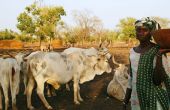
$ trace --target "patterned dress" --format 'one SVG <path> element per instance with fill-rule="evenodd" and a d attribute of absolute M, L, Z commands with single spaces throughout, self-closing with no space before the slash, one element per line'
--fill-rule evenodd
<path fill-rule="evenodd" d="M 164 110 L 160 103 L 161 102 L 157 100 L 159 99 L 154 97 L 156 97 L 156 92 L 153 90 L 156 90 L 154 86 L 153 86 L 152 90 L 153 89 L 151 93 L 152 94 L 154 94 L 150 96 L 151 95 L 148 95 L 150 99 L 152 96 L 154 96 L 153 97 L 152 101 L 154 99 L 156 104 L 153 103 L 153 105 L 156 105 L 154 109 L 154 107 L 151 109 L 150 107 L 148 108 L 144 107 L 146 108 L 141 109 L 139 102 L 139 98 L 137 97 L 141 96 L 138 94 L 146 94 L 144 93 L 137 92 L 137 85 L 138 77 L 137 78 L 140 68 L 137 66 L 139 66 L 139 62 L 142 55 L 140 53 L 136 53 L 133 49 L 133 47 L 130 51 L 130 55 L 131 71 L 131 76 L 129 80 L 128 88 L 131 88 L 132 89 L 131 100 L 131 109 L 134 110 L 142 110 L 144 109 L 149 110 Z M 170 64 L 168 64 L 168 62 L 167 58 L 163 56 L 162 59 L 163 57 L 163 65 L 165 69 L 166 73 L 169 73 L 170 73 Z M 156 56 L 154 56 L 152 63 L 153 61 L 153 68 L 155 67 L 156 61 Z M 163 85 L 162 89 L 164 89 L 166 91 L 165 87 Z M 146 88 L 148 85 L 152 85 L 150 84 L 146 84 Z M 140 69 L 143 70 L 143 69 L 144 68 Z M 169 76 L 170 78 L 170 75 L 168 74 Z M 144 67 L 146 66 L 145 64 Z M 143 82 L 142 83 L 143 85 Z"/>

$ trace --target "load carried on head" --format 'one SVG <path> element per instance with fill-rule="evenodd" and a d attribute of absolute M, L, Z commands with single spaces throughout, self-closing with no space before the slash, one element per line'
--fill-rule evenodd
<path fill-rule="evenodd" d="M 156 43 L 163 49 L 170 49 L 170 29 L 160 29 L 153 32 L 153 37 Z"/>

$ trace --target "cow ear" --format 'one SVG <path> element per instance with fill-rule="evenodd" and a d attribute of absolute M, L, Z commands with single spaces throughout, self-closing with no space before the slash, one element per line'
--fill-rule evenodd
<path fill-rule="evenodd" d="M 108 46 L 109 44 L 110 43 L 106 41 L 108 40 L 104 40 L 104 41 L 100 43 L 99 48 L 103 48 Z"/>
<path fill-rule="evenodd" d="M 109 42 L 105 40 L 106 41 L 101 42 L 99 46 L 99 48 L 107 48 L 110 44 L 110 42 Z"/>
<path fill-rule="evenodd" d="M 103 47 L 107 48 L 110 44 L 110 41 L 109 43 L 106 39 L 103 43 L 102 47 Z"/>

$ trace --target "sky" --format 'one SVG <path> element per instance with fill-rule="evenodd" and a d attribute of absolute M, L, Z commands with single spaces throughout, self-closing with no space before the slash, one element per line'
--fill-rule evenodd
<path fill-rule="evenodd" d="M 91 12 L 92 15 L 96 16 L 103 22 L 104 28 L 113 29 L 115 29 L 121 18 L 122 19 L 128 17 L 133 17 L 137 19 L 139 19 L 143 17 L 154 16 L 158 16 L 162 18 L 166 18 L 170 19 L 170 10 L 169 3 L 170 5 L 170 0 L 40 0 L 42 1 L 42 5 L 47 6 L 62 6 L 66 12 L 67 15 L 61 18 L 69 25 L 74 25 L 74 21 L 72 15 L 73 10 L 83 11 L 87 10 Z M 33 3 L 34 3 L 35 0 L 0 0 L 0 30 L 6 29 L 11 29 L 15 31 L 17 31 L 16 25 L 17 23 L 17 18 L 19 14 L 23 12 L 26 6 L 28 6 Z"/>

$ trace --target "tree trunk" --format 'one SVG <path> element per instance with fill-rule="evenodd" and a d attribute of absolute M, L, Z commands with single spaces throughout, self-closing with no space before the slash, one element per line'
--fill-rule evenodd
<path fill-rule="evenodd" d="M 41 48 L 42 42 L 42 37 L 40 36 L 39 48 L 40 46 Z"/>

